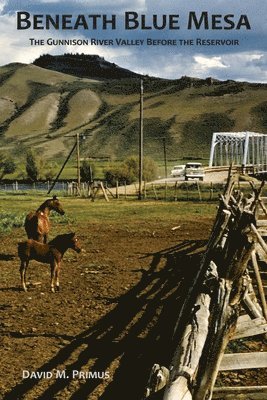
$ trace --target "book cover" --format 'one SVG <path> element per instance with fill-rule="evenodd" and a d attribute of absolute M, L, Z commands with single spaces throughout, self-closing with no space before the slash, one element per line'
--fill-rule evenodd
<path fill-rule="evenodd" d="M 95 400 L 172 398 L 164 388 L 174 355 L 182 340 L 187 314 L 194 318 L 200 308 L 191 290 L 198 274 L 217 213 L 218 195 L 223 192 L 227 177 L 227 169 L 231 161 L 244 168 L 245 134 L 248 141 L 249 166 L 266 173 L 266 82 L 266 2 L 262 0 L 233 2 L 204 0 L 200 1 L 105 0 L 25 1 L 0 0 L 0 198 L 1 346 L 0 397 L 4 399 L 86 399 Z M 260 358 L 261 369 L 255 368 L 219 372 L 215 386 L 259 387 L 266 383 L 266 359 Z M 173 368 L 186 381 L 187 399 L 205 399 L 195 388 L 202 385 L 192 356 L 188 365 Z M 227 350 L 266 352 L 266 343 L 261 335 L 252 339 L 242 338 Z M 211 142 L 216 133 L 237 133 L 231 142 Z M 266 326 L 263 313 L 256 319 L 262 332 Z M 208 165 L 223 167 L 218 170 L 208 169 Z"/>

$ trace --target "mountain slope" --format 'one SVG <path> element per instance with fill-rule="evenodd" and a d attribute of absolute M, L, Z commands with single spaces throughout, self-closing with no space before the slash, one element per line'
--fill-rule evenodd
<path fill-rule="evenodd" d="M 76 76 L 77 77 L 85 78 L 110 79 L 111 76 L 114 79 L 131 78 L 140 77 L 140 75 L 126 69 L 122 68 L 115 64 L 107 61 L 104 58 L 97 55 L 75 54 L 69 54 L 54 56 L 48 54 L 44 54 L 34 61 L 34 65 L 44 68 Z"/>
<path fill-rule="evenodd" d="M 123 158 L 127 155 L 138 153 L 140 78 L 134 75 L 129 78 L 113 79 L 112 73 L 110 80 L 82 78 L 33 65 L 11 64 L 0 68 L 0 146 L 9 153 L 19 146 L 40 148 L 45 158 L 65 157 L 73 144 L 73 138 L 64 137 L 80 133 L 86 134 L 87 139 L 81 142 L 81 152 L 83 156 L 94 157 Z M 166 80 L 157 78 L 143 77 L 144 83 L 144 153 L 158 159 L 163 159 L 162 139 L 165 138 L 168 158 L 175 159 L 186 157 L 208 157 L 212 133 L 216 131 L 257 131 L 266 133 L 267 119 L 267 108 L 266 93 L 267 85 L 228 81 L 223 82 L 210 79 L 205 80 L 185 77 L 177 80 Z M 81 60 L 77 57 L 76 62 L 78 71 Z"/>
<path fill-rule="evenodd" d="M 68 152 L 69 145 L 65 143 L 64 134 L 90 122 L 102 104 L 98 95 L 91 90 L 91 84 L 96 82 L 89 80 L 83 80 L 53 71 L 49 71 L 32 65 L 11 65 L 0 69 L 0 74 L 1 79 L 0 94 L 1 124 L 0 129 L 2 146 L 9 148 L 20 142 L 27 146 L 40 146 L 48 156 L 61 152 Z"/>

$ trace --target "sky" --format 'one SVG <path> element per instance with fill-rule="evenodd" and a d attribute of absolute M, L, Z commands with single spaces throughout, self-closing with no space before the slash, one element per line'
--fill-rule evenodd
<path fill-rule="evenodd" d="M 267 83 L 267 0 L 261 0 L 142 0 L 64 0 L 31 0 L 27 1 L 7 0 L 0 0 L 0 66 L 14 62 L 31 63 L 42 54 L 61 54 L 70 52 L 74 53 L 97 54 L 109 61 L 136 72 L 153 76 L 174 79 L 186 76 L 202 78 L 211 77 L 223 80 L 230 79 L 244 81 Z M 71 24 L 74 25 L 78 15 L 100 15 L 97 21 L 97 29 L 93 29 L 92 19 L 87 19 L 89 29 L 70 29 L 66 30 L 44 29 L 17 29 L 17 11 L 29 12 L 32 20 L 33 15 L 72 15 Z M 202 12 L 207 12 L 209 28 L 188 29 L 189 12 L 194 12 L 199 19 Z M 135 12 L 137 16 L 135 29 L 125 29 L 125 12 Z M 58 45 L 56 41 L 65 39 L 71 40 L 84 39 L 88 40 L 89 45 Z M 111 30 L 110 24 L 103 30 L 103 14 L 109 18 L 116 15 L 116 28 Z M 166 15 L 166 28 L 161 30 L 153 28 L 153 14 L 157 17 L 158 26 L 162 25 L 162 15 Z M 227 29 L 231 26 L 224 20 L 224 15 L 233 15 L 234 29 Z M 243 25 L 236 29 L 242 15 L 246 16 L 250 29 Z M 109 44 L 91 45 L 91 39 L 104 40 Z M 175 15 L 173 26 L 180 29 L 171 29 L 168 23 L 170 15 Z M 212 15 L 223 15 L 216 18 L 216 27 L 221 29 L 212 29 Z M 207 45 L 207 40 L 217 40 L 220 44 Z M 122 45 L 116 44 L 118 39 L 130 41 Z M 45 25 L 42 16 L 39 26 Z M 37 44 L 30 44 L 30 37 Z M 133 27 L 134 22 L 129 22 L 129 26 Z M 152 39 L 157 41 L 150 45 Z M 142 18 L 144 25 L 141 30 Z M 170 45 L 165 44 L 169 40 Z"/>

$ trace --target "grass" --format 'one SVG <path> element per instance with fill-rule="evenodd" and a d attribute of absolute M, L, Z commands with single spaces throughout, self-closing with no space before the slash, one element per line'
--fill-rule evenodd
<path fill-rule="evenodd" d="M 213 218 L 216 212 L 216 208 L 217 202 L 176 202 L 154 201 L 120 200 L 114 200 L 108 203 L 101 199 L 92 202 L 88 199 L 67 197 L 61 199 L 66 214 L 63 217 L 51 212 L 51 222 L 66 226 L 71 225 L 75 230 L 75 224 L 83 225 L 97 223 L 116 225 L 125 224 L 129 222 L 142 222 L 156 221 L 159 223 L 169 223 L 171 226 L 176 224 L 178 220 L 183 221 L 196 218 Z M 40 204 L 48 197 L 44 194 L 14 195 L 1 193 L 0 198 L 0 215 L 1 219 L 0 226 L 0 233 L 8 232 L 15 227 L 23 227 L 25 216 L 29 211 L 37 209 Z"/>
<path fill-rule="evenodd" d="M 81 222 L 86 220 L 92 222 L 101 220 L 106 224 L 114 223 L 119 225 L 119 221 L 132 221 L 137 220 L 150 221 L 155 220 L 164 222 L 169 221 L 173 222 L 179 218 L 179 220 L 185 220 L 195 215 L 206 217 L 212 216 L 216 210 L 216 204 L 186 202 L 172 203 L 161 201 L 157 202 L 153 201 L 115 201 L 108 203 L 106 203 L 99 201 L 92 203 L 86 199 L 74 199 L 70 202 L 68 198 L 68 203 L 65 208 L 70 214 L 75 215 L 75 219 Z"/>

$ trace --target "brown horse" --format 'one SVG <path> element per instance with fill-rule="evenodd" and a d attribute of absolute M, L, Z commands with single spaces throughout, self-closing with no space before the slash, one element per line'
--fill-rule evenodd
<path fill-rule="evenodd" d="M 49 219 L 50 211 L 53 210 L 62 215 L 65 213 L 57 197 L 55 196 L 51 199 L 49 199 L 42 203 L 40 207 L 34 212 L 30 212 L 26 217 L 24 226 L 29 239 L 33 239 L 39 242 L 43 243 L 47 243 L 47 239 L 48 233 L 50 229 L 50 223 Z"/>
<path fill-rule="evenodd" d="M 82 251 L 78 240 L 74 233 L 70 233 L 66 234 L 59 235 L 47 244 L 44 244 L 31 239 L 18 243 L 18 255 L 21 262 L 20 269 L 21 283 L 24 291 L 27 291 L 26 282 L 26 273 L 30 260 L 34 259 L 35 260 L 43 263 L 50 264 L 51 272 L 51 291 L 55 293 L 55 285 L 57 290 L 59 290 L 59 276 L 62 258 L 63 258 L 64 254 L 68 249 L 72 249 L 78 253 Z"/>

